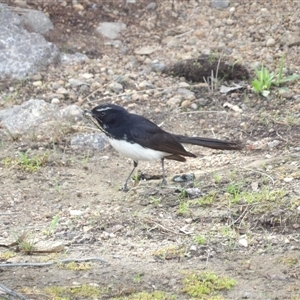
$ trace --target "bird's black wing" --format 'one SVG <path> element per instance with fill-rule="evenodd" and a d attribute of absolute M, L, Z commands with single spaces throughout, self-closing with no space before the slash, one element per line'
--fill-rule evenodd
<path fill-rule="evenodd" d="M 132 127 L 130 131 L 132 137 L 136 142 L 140 144 L 144 147 L 163 152 L 169 153 L 174 156 L 169 158 L 174 159 L 176 156 L 181 155 L 185 156 L 196 157 L 195 155 L 191 153 L 186 151 L 177 138 L 171 134 L 163 130 L 154 123 L 147 119 L 143 118 L 139 118 L 138 122 L 136 122 L 136 126 Z M 181 160 L 183 161 L 186 159 L 177 157 L 177 160 Z"/>

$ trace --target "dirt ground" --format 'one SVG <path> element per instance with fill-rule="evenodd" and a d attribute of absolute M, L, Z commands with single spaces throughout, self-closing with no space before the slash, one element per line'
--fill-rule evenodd
<path fill-rule="evenodd" d="M 245 144 L 244 150 L 230 152 L 213 150 L 195 146 L 188 146 L 189 151 L 196 154 L 197 158 L 189 158 L 186 163 L 166 161 L 168 186 L 160 187 L 160 162 L 140 162 L 138 169 L 144 175 L 157 175 L 155 179 L 130 182 L 130 190 L 127 194 L 119 190 L 132 167 L 132 161 L 122 158 L 109 147 L 101 152 L 72 148 L 69 142 L 73 132 L 54 143 L 48 140 L 40 141 L 25 136 L 15 140 L 5 133 L 1 132 L 0 159 L 0 263 L 42 263 L 67 259 L 102 258 L 106 263 L 93 259 L 71 265 L 55 264 L 48 266 L 20 266 L 0 267 L 0 283 L 30 299 L 275 299 L 300 299 L 300 124 L 299 119 L 300 99 L 285 99 L 275 93 L 270 100 L 266 100 L 248 90 L 235 93 L 229 101 L 234 105 L 246 104 L 248 109 L 241 114 L 222 108 L 227 96 L 209 93 L 206 88 L 200 87 L 194 89 L 197 95 L 208 100 L 205 110 L 190 111 L 165 108 L 158 113 L 148 105 L 134 105 L 135 112 L 150 118 L 166 130 L 182 134 L 242 140 Z M 200 273 L 207 270 L 236 281 L 235 286 L 205 296 L 193 295 L 186 287 L 188 275 Z M 10 159 L 29 149 L 31 157 L 46 157 L 39 168 L 32 173 Z M 84 284 L 99 290 L 98 296 L 73 291 Z M 195 174 L 195 179 L 186 183 L 172 182 L 174 175 Z M 68 24 L 50 38 L 59 44 Z M 66 287 L 62 293 L 50 291 L 45 288 L 53 286 Z M 54 244 L 63 246 L 63 250 L 55 252 Z M 198 193 L 195 198 L 189 193 L 191 188 Z M 72 32 L 70 40 L 76 41 L 76 32 Z M 26 232 L 25 240 L 16 240 Z M 13 242 L 17 242 L 9 247 L 2 246 Z M 45 249 L 45 254 L 40 250 L 39 245 Z M 154 293 L 162 290 L 162 296 Z"/>

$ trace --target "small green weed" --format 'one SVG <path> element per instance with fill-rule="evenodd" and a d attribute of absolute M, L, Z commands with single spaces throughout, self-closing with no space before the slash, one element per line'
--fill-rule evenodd
<path fill-rule="evenodd" d="M 150 197 L 150 203 L 156 205 L 157 205 L 161 203 L 161 197 L 159 198 L 151 196 Z"/>
<path fill-rule="evenodd" d="M 212 204 L 216 198 L 217 197 L 217 193 L 215 192 L 209 192 L 209 194 L 202 197 L 198 200 L 198 204 L 201 206 L 208 206 Z"/>
<path fill-rule="evenodd" d="M 90 151 L 87 151 L 87 153 L 85 153 L 82 163 L 82 165 L 84 168 L 87 164 L 90 158 Z"/>
<path fill-rule="evenodd" d="M 141 282 L 141 276 L 142 276 L 139 272 L 133 279 L 134 282 L 139 283 Z"/>
<path fill-rule="evenodd" d="M 286 192 L 283 189 L 270 191 L 268 188 L 264 188 L 263 190 L 254 192 L 244 192 L 240 194 L 240 196 L 245 202 L 249 203 L 253 203 L 265 201 L 274 202 L 281 199 L 285 196 Z"/>
<path fill-rule="evenodd" d="M 31 254 L 34 249 L 35 241 L 33 234 L 29 232 L 24 232 L 21 234 L 16 234 L 16 242 L 18 250 L 23 252 L 26 254 Z"/>
<path fill-rule="evenodd" d="M 278 259 L 278 263 L 279 262 L 289 267 L 292 267 L 296 265 L 300 262 L 298 258 L 296 257 L 282 257 Z"/>
<path fill-rule="evenodd" d="M 222 226 L 220 229 L 220 233 L 221 233 L 223 237 L 227 239 L 227 246 L 231 249 L 235 246 L 238 236 L 237 232 L 233 229 L 227 226 Z"/>
<path fill-rule="evenodd" d="M 55 180 L 55 191 L 58 193 L 60 193 L 61 189 L 61 185 L 59 181 L 57 180 Z"/>
<path fill-rule="evenodd" d="M 50 224 L 48 229 L 43 231 L 44 234 L 48 236 L 49 236 L 53 233 L 54 229 L 58 223 L 59 219 L 59 216 L 57 215 L 55 215 L 52 220 Z"/>
<path fill-rule="evenodd" d="M 227 190 L 228 193 L 233 196 L 232 202 L 235 203 L 237 203 L 239 201 L 239 197 L 241 190 L 241 184 L 235 183 L 233 183 L 229 185 L 226 190 Z"/>
<path fill-rule="evenodd" d="M 2 253 L 0 253 L 0 261 L 6 261 L 11 258 L 15 256 L 16 254 L 11 251 L 6 251 Z"/>
<path fill-rule="evenodd" d="M 187 293 L 190 297 L 195 297 L 198 299 L 213 299 L 211 298 L 213 295 L 214 299 L 223 299 L 221 298 L 215 298 L 216 296 L 219 297 L 218 292 L 223 290 L 227 290 L 231 289 L 236 284 L 236 280 L 225 277 L 218 277 L 215 273 L 207 271 L 208 272 L 202 272 L 197 274 L 193 273 L 186 276 L 184 280 L 184 285 L 183 292 Z"/>
<path fill-rule="evenodd" d="M 251 203 L 268 202 L 272 202 L 277 201 L 281 199 L 286 195 L 286 191 L 283 189 L 270 191 L 268 187 L 263 187 L 261 190 L 257 191 L 241 191 L 241 185 L 239 184 L 231 184 L 227 187 L 227 191 L 231 196 L 232 194 L 232 199 L 230 199 L 230 202 L 234 203 L 238 203 L 240 201 L 251 204 Z"/>
<path fill-rule="evenodd" d="M 262 65 L 261 69 L 259 69 L 255 68 L 255 73 L 256 77 L 251 83 L 254 90 L 256 92 L 260 94 L 265 97 L 266 97 L 269 95 L 271 86 L 273 84 L 275 76 L 274 73 L 271 73 Z"/>
<path fill-rule="evenodd" d="M 156 292 L 149 293 L 145 292 L 135 293 L 128 296 L 124 296 L 114 298 L 111 300 L 174 300 L 177 298 L 162 291 L 154 291 Z"/>
<path fill-rule="evenodd" d="M 178 207 L 177 212 L 178 215 L 188 215 L 190 212 L 189 208 L 190 202 L 186 201 L 181 201 Z"/>
<path fill-rule="evenodd" d="M 31 157 L 27 154 L 29 154 L 29 150 L 25 151 L 27 152 L 18 152 L 18 157 L 14 159 L 12 158 L 6 158 L 2 160 L 2 161 L 6 167 L 8 167 L 19 166 L 22 170 L 33 173 L 39 169 L 47 163 L 48 159 L 48 153 L 43 154 L 45 155 L 39 156 L 35 156 Z"/>
<path fill-rule="evenodd" d="M 200 236 L 195 236 L 194 238 L 194 242 L 200 245 L 204 245 L 206 242 L 206 240 L 204 236 L 202 236 L 198 235 Z"/>
<path fill-rule="evenodd" d="M 44 292 L 52 297 L 51 299 L 57 300 L 60 299 L 62 300 L 83 298 L 86 299 L 100 299 L 102 292 L 100 288 L 99 287 L 87 284 L 83 284 L 85 285 L 71 287 L 55 286 L 51 286 L 44 289 Z"/>
<path fill-rule="evenodd" d="M 221 175 L 217 173 L 214 173 L 213 176 L 214 180 L 216 183 L 220 183 L 222 179 Z"/>
<path fill-rule="evenodd" d="M 137 185 L 139 181 L 140 176 L 139 175 L 137 171 L 132 177 L 133 181 L 134 179 L 134 184 Z"/>
<path fill-rule="evenodd" d="M 279 67 L 279 70 L 278 74 L 273 73 L 275 72 L 270 72 L 263 64 L 260 69 L 256 68 L 255 69 L 255 73 L 256 77 L 251 83 L 254 90 L 256 92 L 260 94 L 265 97 L 266 97 L 270 94 L 270 90 L 272 86 L 280 86 L 285 83 L 293 81 L 298 80 L 300 77 L 299 75 L 295 74 L 285 77 L 283 77 L 283 70 L 284 66 L 285 58 L 286 57 L 282 56 Z"/>
<path fill-rule="evenodd" d="M 184 199 L 188 197 L 188 193 L 187 193 L 186 189 L 182 188 L 178 189 L 180 190 L 179 198 L 180 200 Z"/>
<path fill-rule="evenodd" d="M 218 58 L 218 53 L 214 52 L 212 52 L 209 54 L 208 61 L 211 65 L 212 64 L 216 62 Z"/>
<path fill-rule="evenodd" d="M 58 264 L 58 267 L 61 269 L 71 270 L 78 271 L 83 271 L 90 270 L 91 268 L 91 263 L 89 262 L 83 262 L 79 263 L 75 262 L 72 262 L 63 264 L 62 263 Z"/>
<path fill-rule="evenodd" d="M 163 260 L 178 259 L 182 257 L 186 252 L 186 248 L 171 245 L 163 248 L 161 248 L 153 252 L 152 255 L 157 257 Z"/>

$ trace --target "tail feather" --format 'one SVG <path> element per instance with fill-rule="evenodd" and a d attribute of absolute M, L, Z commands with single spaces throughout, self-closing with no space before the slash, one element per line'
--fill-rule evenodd
<path fill-rule="evenodd" d="M 243 146 L 241 142 L 229 141 L 222 140 L 210 138 L 198 137 L 191 137 L 179 135 L 175 135 L 176 138 L 182 143 L 197 145 L 214 149 L 227 150 L 240 150 L 244 147 Z"/>

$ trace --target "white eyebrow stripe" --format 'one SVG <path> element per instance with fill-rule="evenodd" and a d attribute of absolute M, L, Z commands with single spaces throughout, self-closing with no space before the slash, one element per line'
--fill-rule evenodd
<path fill-rule="evenodd" d="M 105 111 L 111 109 L 111 107 L 107 106 L 108 107 L 100 108 L 96 109 L 96 111 L 101 112 L 101 111 Z"/>

